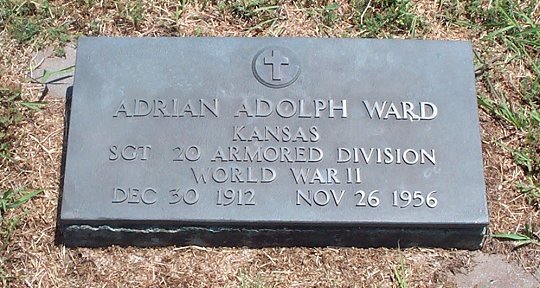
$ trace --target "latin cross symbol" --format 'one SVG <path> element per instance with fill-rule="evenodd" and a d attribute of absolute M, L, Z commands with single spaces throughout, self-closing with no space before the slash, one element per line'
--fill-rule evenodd
<path fill-rule="evenodd" d="M 271 65 L 272 67 L 272 80 L 281 80 L 281 66 L 284 65 L 289 65 L 289 59 L 286 57 L 281 56 L 281 54 L 279 50 L 273 50 L 271 51 L 272 57 L 264 57 L 264 65 Z"/>

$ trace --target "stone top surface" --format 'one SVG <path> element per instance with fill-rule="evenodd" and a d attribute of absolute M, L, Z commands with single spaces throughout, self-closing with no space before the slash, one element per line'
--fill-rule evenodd
<path fill-rule="evenodd" d="M 487 214 L 471 46 L 468 42 L 446 41 L 286 38 L 81 38 L 78 45 L 74 86 L 71 107 L 61 213 L 61 219 L 66 222 L 103 221 L 149 221 L 183 223 L 350 225 L 486 225 Z"/>

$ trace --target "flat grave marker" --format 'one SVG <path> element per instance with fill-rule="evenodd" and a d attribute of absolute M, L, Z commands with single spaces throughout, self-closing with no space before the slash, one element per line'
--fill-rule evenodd
<path fill-rule="evenodd" d="M 60 241 L 69 246 L 137 245 L 141 246 L 178 245 L 245 246 L 398 246 L 430 246 L 475 249 L 480 247 L 488 218 L 485 194 L 471 45 L 462 41 L 375 40 L 357 39 L 266 38 L 81 38 L 78 43 L 75 75 L 65 147 L 62 196 L 58 224 Z"/>

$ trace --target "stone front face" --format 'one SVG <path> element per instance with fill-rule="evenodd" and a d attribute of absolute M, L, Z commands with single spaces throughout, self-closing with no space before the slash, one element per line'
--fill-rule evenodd
<path fill-rule="evenodd" d="M 67 138 L 63 190 L 59 225 L 62 241 L 69 246 L 198 244 L 207 245 L 289 246 L 293 245 L 398 246 L 432 246 L 479 248 L 487 216 L 471 46 L 468 42 L 392 40 L 278 38 L 82 38 L 79 43 Z"/>

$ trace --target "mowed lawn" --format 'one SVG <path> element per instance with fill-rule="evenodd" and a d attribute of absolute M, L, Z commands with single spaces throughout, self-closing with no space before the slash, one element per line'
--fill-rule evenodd
<path fill-rule="evenodd" d="M 540 1 L 477 0 L 471 1 L 447 0 L 415 1 L 266 1 L 262 0 L 226 1 L 12 1 L 0 0 L 0 212 L 2 216 L 0 234 L 0 278 L 4 287 L 143 287 L 147 286 L 184 287 L 352 287 L 458 287 L 456 276 L 473 270 L 478 255 L 500 255 L 513 267 L 529 276 L 540 277 Z M 54 244 L 64 126 L 65 100 L 48 92 L 57 79 L 74 72 L 69 66 L 38 75 L 34 72 L 42 64 L 37 52 L 48 50 L 57 58 L 66 57 L 66 45 L 75 45 L 81 35 L 151 37 L 159 36 L 314 37 L 341 37 L 464 40 L 472 41 L 475 55 L 475 67 L 490 224 L 481 252 L 420 248 L 401 249 L 375 248 L 266 248 L 262 249 L 197 247 L 127 248 L 67 248 Z M 487 282 L 478 287 L 498 287 L 496 283 Z M 512 275 L 504 275 L 513 284 Z"/>

